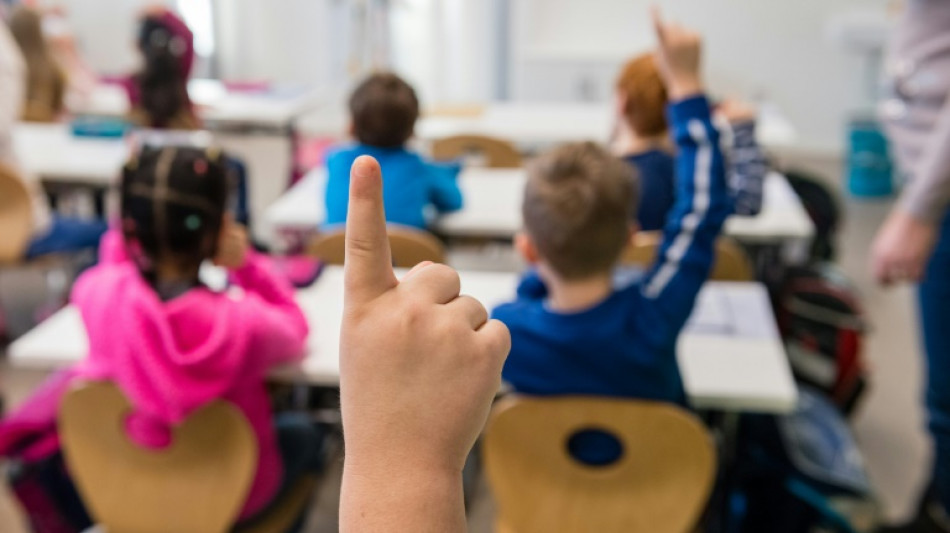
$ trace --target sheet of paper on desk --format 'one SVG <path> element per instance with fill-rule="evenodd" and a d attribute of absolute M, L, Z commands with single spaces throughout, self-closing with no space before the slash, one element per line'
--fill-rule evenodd
<path fill-rule="evenodd" d="M 692 333 L 708 335 L 718 335 L 754 339 L 773 338 L 777 337 L 777 330 L 768 298 L 763 287 L 755 285 L 736 285 L 725 284 L 708 286 L 700 294 L 686 327 Z"/>

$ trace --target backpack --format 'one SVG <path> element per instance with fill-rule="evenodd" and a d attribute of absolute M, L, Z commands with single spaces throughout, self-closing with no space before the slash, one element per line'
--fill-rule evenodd
<path fill-rule="evenodd" d="M 822 391 L 846 415 L 850 415 L 867 387 L 868 377 L 862 349 L 864 333 L 867 327 L 857 291 L 843 274 L 829 263 L 801 267 L 793 267 L 788 270 L 776 296 L 775 305 L 779 327 L 796 380 Z"/>
<path fill-rule="evenodd" d="M 10 464 L 7 481 L 27 517 L 33 533 L 81 533 L 93 525 L 81 499 L 69 476 L 61 453 L 57 453 L 44 459 L 30 462 L 14 460 Z"/>
<path fill-rule="evenodd" d="M 860 451 L 846 421 L 821 392 L 803 385 L 800 389 L 799 404 L 794 413 L 782 416 L 764 415 L 749 415 L 743 418 L 734 487 L 730 494 L 731 521 L 740 533 L 810 533 L 817 531 L 848 533 L 871 531 L 878 523 L 879 511 Z"/>
<path fill-rule="evenodd" d="M 60 449 L 56 425 L 56 415 L 61 398 L 70 387 L 76 373 L 71 369 L 57 372 L 47 378 L 28 399 L 0 420 L 0 459 L 8 459 L 8 467 L 6 479 L 26 516 L 34 533 L 79 533 L 91 527 L 91 521 L 68 474 Z"/>
<path fill-rule="evenodd" d="M 789 183 L 800 199 L 815 227 L 815 233 L 811 248 L 811 259 L 819 261 L 831 261 L 835 256 L 836 250 L 835 241 L 836 235 L 842 221 L 842 211 L 835 193 L 826 185 L 824 180 L 811 174 L 795 170 L 789 170 L 784 173 Z"/>

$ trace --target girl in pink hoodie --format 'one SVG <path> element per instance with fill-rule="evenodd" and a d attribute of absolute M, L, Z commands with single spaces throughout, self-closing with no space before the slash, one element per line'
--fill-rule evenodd
<path fill-rule="evenodd" d="M 267 370 L 277 364 L 297 362 L 303 354 L 309 326 L 288 284 L 271 273 L 264 259 L 249 247 L 245 231 L 227 217 L 225 208 L 228 191 L 224 160 L 220 153 L 192 148 L 146 148 L 124 168 L 121 189 L 121 231 L 111 230 L 102 240 L 100 264 L 86 271 L 73 286 L 72 303 L 80 310 L 89 338 L 89 357 L 70 372 L 81 379 L 113 381 L 130 400 L 134 411 L 125 424 L 129 436 L 143 447 L 160 448 L 169 445 L 171 428 L 208 403 L 222 398 L 242 410 L 258 439 L 259 457 L 257 473 L 241 516 L 244 521 L 266 510 L 301 476 L 319 468 L 322 437 L 306 419 L 274 419 L 265 385 Z M 216 292 L 202 285 L 197 272 L 206 259 L 228 269 L 233 285 L 227 292 Z M 0 423 L 0 449 L 4 441 L 4 427 Z"/>

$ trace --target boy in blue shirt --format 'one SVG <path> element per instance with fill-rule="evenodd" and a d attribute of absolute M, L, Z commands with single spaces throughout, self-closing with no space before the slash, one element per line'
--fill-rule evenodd
<path fill-rule="evenodd" d="M 566 145 L 540 157 L 530 169 L 523 206 L 525 230 L 515 241 L 520 253 L 536 269 L 522 281 L 516 301 L 497 307 L 492 315 L 506 324 L 512 334 L 512 349 L 502 375 L 518 392 L 537 395 L 577 394 L 628 397 L 683 403 L 685 398 L 675 356 L 676 339 L 691 313 L 698 292 L 708 276 L 714 259 L 714 244 L 731 209 L 719 139 L 700 80 L 700 40 L 695 33 L 657 21 L 661 68 L 671 93 L 669 113 L 676 145 L 676 200 L 665 227 L 658 259 L 642 280 L 622 289 L 613 285 L 612 272 L 634 232 L 638 189 L 632 167 L 592 143 Z"/>
<path fill-rule="evenodd" d="M 622 157 L 637 170 L 640 184 L 640 200 L 636 216 L 642 230 L 653 231 L 662 229 L 675 202 L 676 186 L 674 155 L 675 151 L 664 111 L 668 102 L 666 85 L 656 63 L 655 54 L 651 52 L 639 56 L 629 61 L 623 68 L 616 83 L 616 114 L 617 126 L 612 144 L 613 153 Z M 717 125 L 722 127 L 723 146 L 726 151 L 727 180 L 733 201 L 733 213 L 743 216 L 755 216 L 761 211 L 763 198 L 763 184 L 769 169 L 763 150 L 756 141 L 756 114 L 755 109 L 739 101 L 727 100 L 716 105 Z"/>
<path fill-rule="evenodd" d="M 437 164 L 426 161 L 419 155 L 405 147 L 412 134 L 419 115 L 419 103 L 413 88 L 393 73 L 378 73 L 370 76 L 357 87 L 350 98 L 351 132 L 358 144 L 341 148 L 330 154 L 327 160 L 328 178 L 325 199 L 328 225 L 344 223 L 347 215 L 350 169 L 357 157 L 364 155 L 373 156 L 380 164 L 384 175 L 383 192 L 387 222 L 425 229 L 428 225 L 426 212 L 430 205 L 440 214 L 462 208 L 462 196 L 456 179 L 461 167 L 457 164 Z"/>

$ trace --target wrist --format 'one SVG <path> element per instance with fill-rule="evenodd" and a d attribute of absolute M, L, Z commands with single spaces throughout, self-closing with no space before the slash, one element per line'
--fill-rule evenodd
<path fill-rule="evenodd" d="M 345 472 L 360 479 L 371 479 L 375 477 L 383 480 L 397 477 L 401 479 L 427 479 L 450 480 L 461 475 L 462 467 L 456 461 L 425 458 L 425 453 L 384 453 L 380 454 L 378 449 L 362 453 L 350 444 L 346 450 L 344 461 Z"/>
<path fill-rule="evenodd" d="M 671 101 L 678 101 L 699 95 L 703 93 L 703 87 L 701 82 L 698 77 L 684 76 L 671 81 L 669 88 L 669 96 Z"/>
<path fill-rule="evenodd" d="M 432 471 L 424 470 L 403 469 L 396 463 L 390 463 L 383 468 L 367 468 L 369 463 L 345 459 L 341 495 L 340 518 L 340 531 L 422 530 L 429 531 L 461 531 L 465 524 L 461 471 L 438 469 Z"/>

